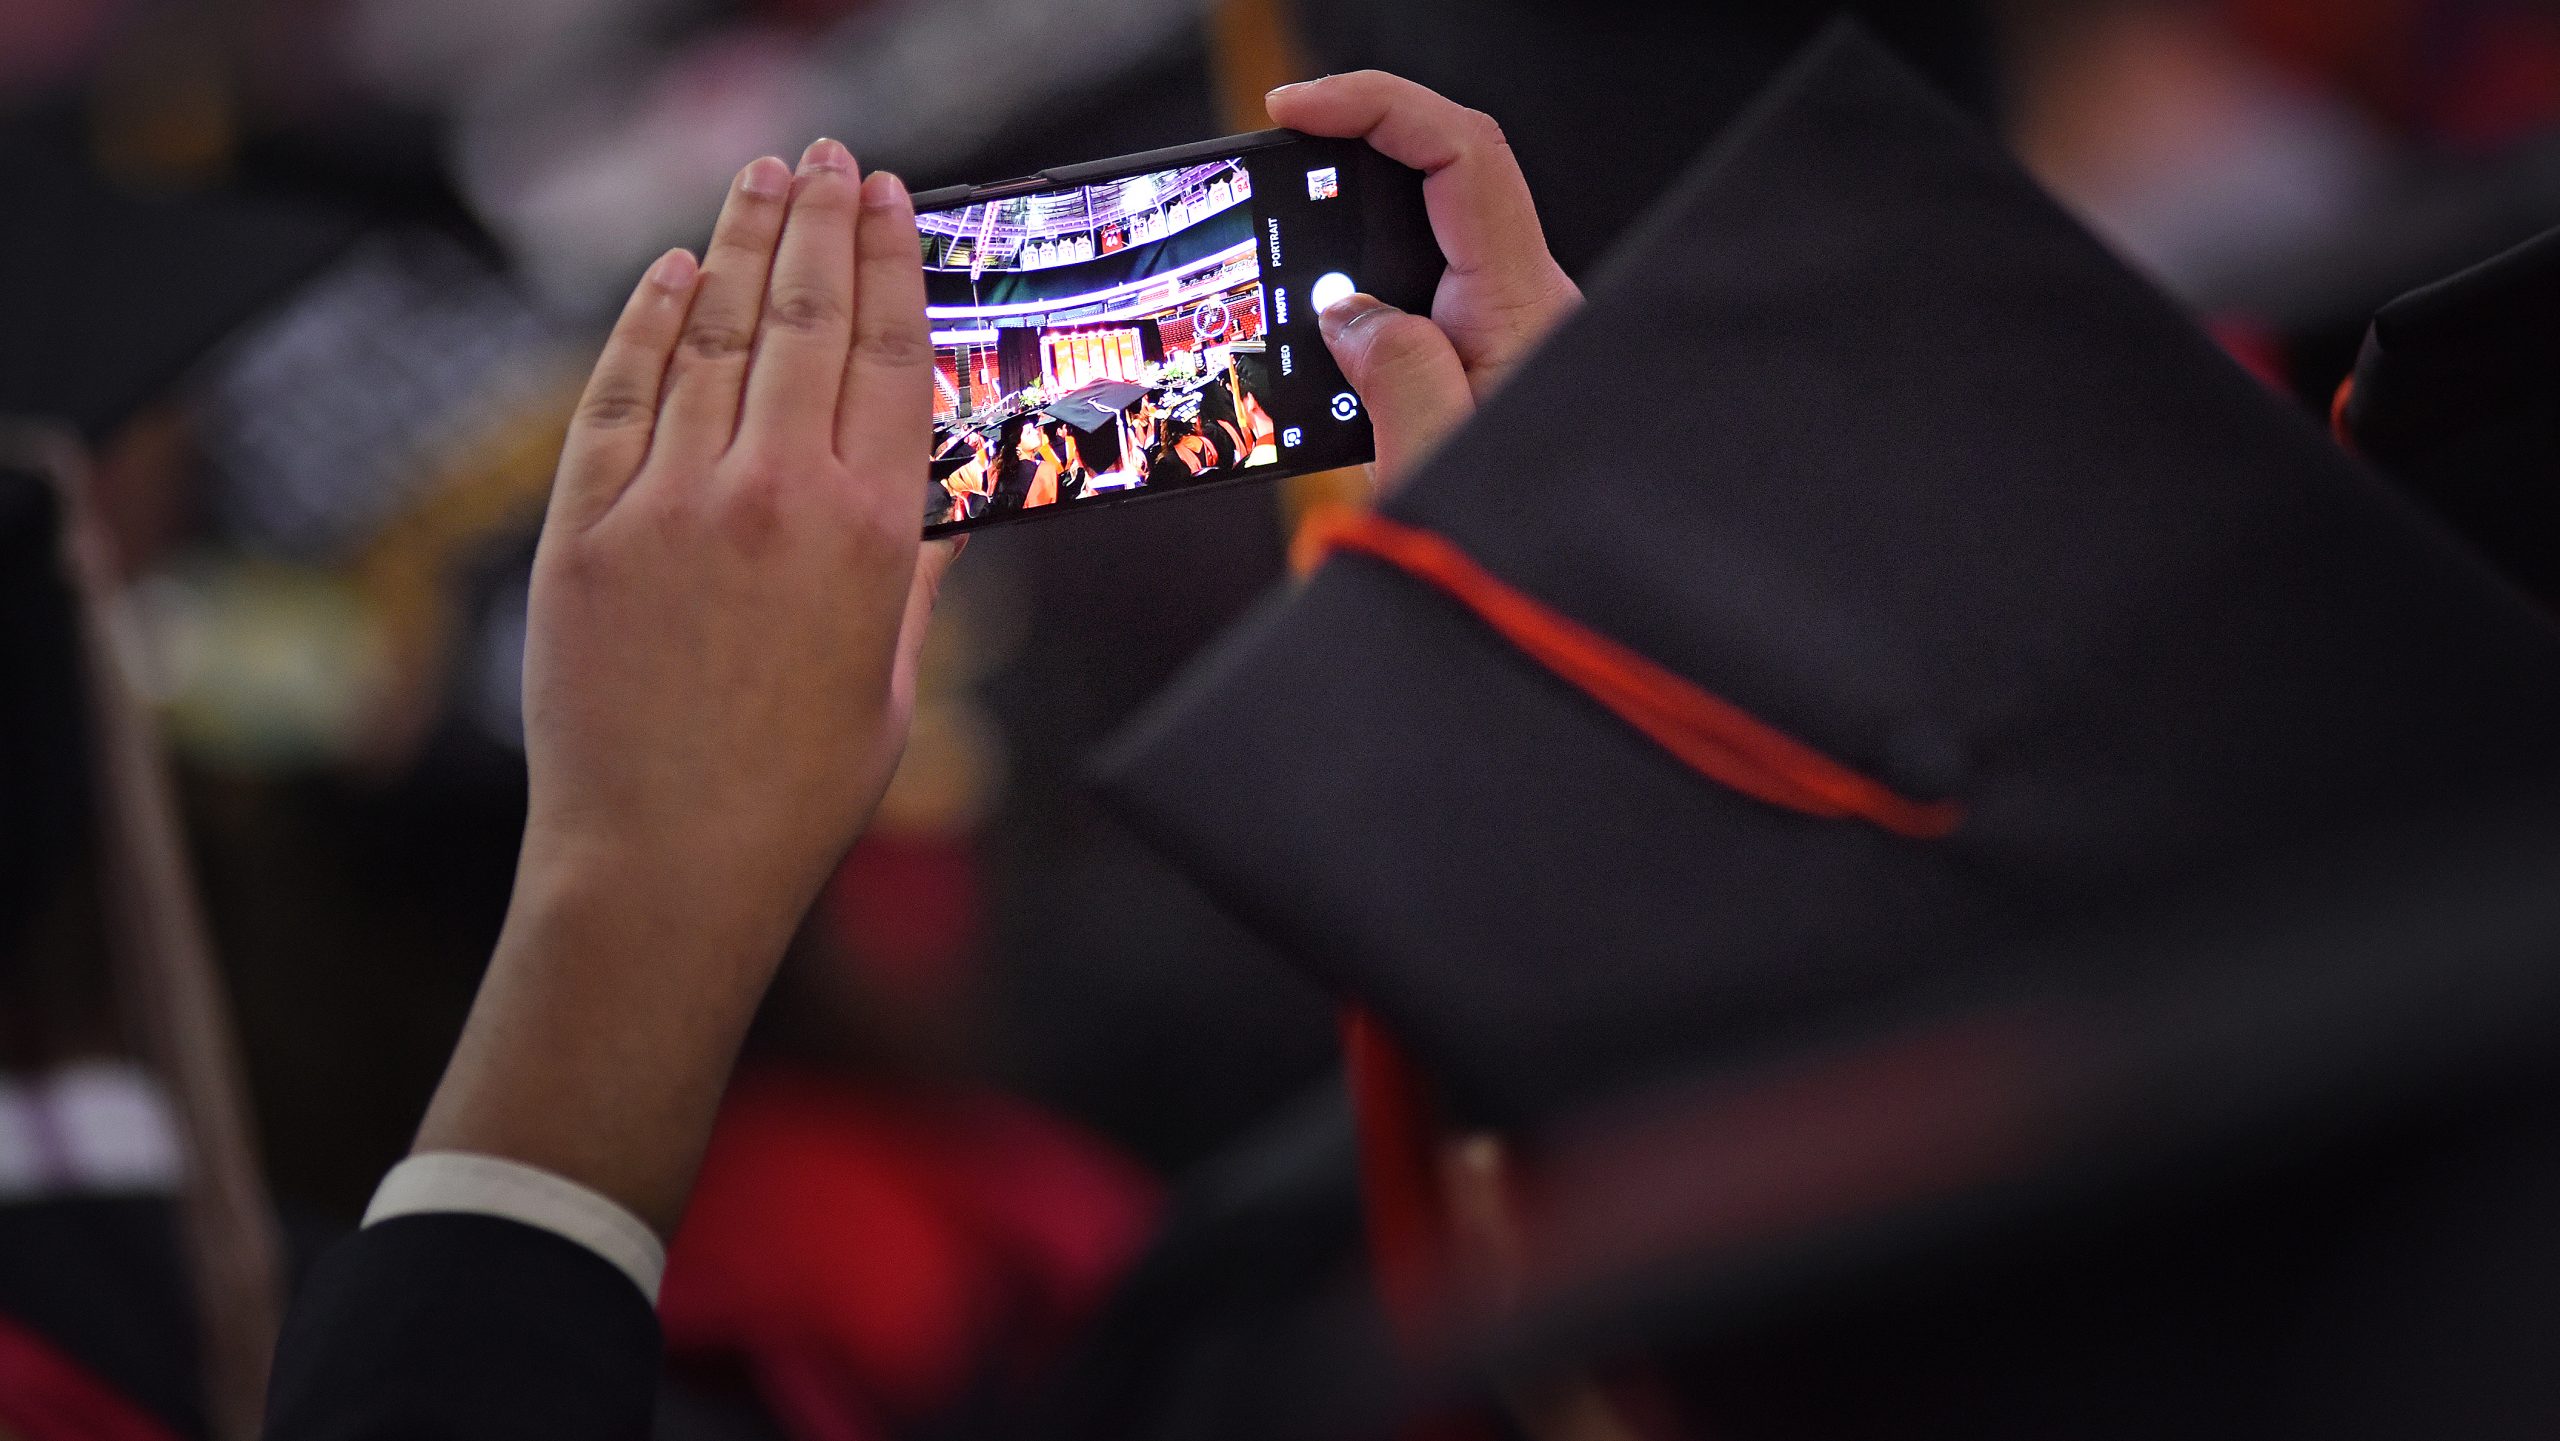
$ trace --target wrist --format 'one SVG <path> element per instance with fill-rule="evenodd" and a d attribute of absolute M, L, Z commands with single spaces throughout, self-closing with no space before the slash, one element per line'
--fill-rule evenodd
<path fill-rule="evenodd" d="M 529 834 L 504 928 L 456 1053 L 416 1138 L 417 1149 L 462 1151 L 518 1161 L 567 1178 L 620 1203 L 667 1235 L 675 1225 L 737 1052 L 798 919 L 797 909 L 730 902 L 717 882 L 688 876 L 659 856 Z"/>
<path fill-rule="evenodd" d="M 814 895 L 815 883 L 770 874 L 751 864 L 753 858 L 716 845 L 664 844 L 627 834 L 608 834 L 536 821 L 527 824 L 506 924 L 507 933 L 570 937 L 710 971 L 771 971 Z"/>

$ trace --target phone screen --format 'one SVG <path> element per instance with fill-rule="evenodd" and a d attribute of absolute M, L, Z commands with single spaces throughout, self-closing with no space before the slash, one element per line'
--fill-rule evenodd
<path fill-rule="evenodd" d="M 1416 271 L 1411 256 L 1379 262 L 1389 235 L 1372 210 L 1419 216 L 1418 180 L 1353 142 L 1295 138 L 1145 169 L 919 211 L 935 362 L 934 453 L 923 516 L 932 535 L 1240 479 L 1265 478 L 1361 463 L 1373 452 L 1367 414 L 1327 351 L 1315 324 L 1318 310 L 1368 283 L 1361 269 Z"/>

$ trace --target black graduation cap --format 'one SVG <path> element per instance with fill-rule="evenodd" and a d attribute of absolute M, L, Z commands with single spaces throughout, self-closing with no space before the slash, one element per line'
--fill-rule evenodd
<path fill-rule="evenodd" d="M 0 459 L 0 811 L 11 818 L 0 830 L 0 980 L 5 980 L 27 948 L 27 927 L 56 894 L 87 845 L 90 822 L 88 716 L 82 698 L 74 600 L 61 572 L 60 501 L 47 477 L 9 459 Z"/>
<path fill-rule="evenodd" d="M 2560 637 L 2425 512 L 2260 388 L 2052 202 L 1993 140 L 1851 30 L 1824 39 L 1694 168 L 1603 269 L 1585 306 L 1381 513 L 1410 551 L 1403 563 L 1338 553 L 1303 585 L 1264 604 L 1120 739 L 1101 765 L 1105 797 L 1141 834 L 1402 1041 L 1460 1120 L 1530 1128 L 1711 1059 L 1769 1050 L 1876 996 L 1979 987 L 2038 960 L 2038 945 L 2253 862 L 2484 796 L 2552 765 L 2560 721 Z M 1626 688 L 1696 700 L 1685 760 Z M 1634 376 L 1648 395 L 1641 411 L 1607 403 Z"/>
<path fill-rule="evenodd" d="M 1094 381 L 1047 405 L 1045 412 L 1082 432 L 1091 432 L 1100 429 L 1146 394 L 1148 389 L 1144 384 L 1106 379 Z"/>
<path fill-rule="evenodd" d="M 2392 301 L 2375 317 L 2336 413 L 2339 427 L 2355 449 L 2420 495 L 2529 591 L 2546 599 L 2560 599 L 2560 229 Z"/>
<path fill-rule="evenodd" d="M 342 251 L 359 233 L 353 220 L 310 205 L 220 192 L 149 196 L 132 193 L 97 175 L 56 127 L 26 118 L 0 128 L 0 317 L 0 413 L 67 423 L 95 440 L 106 434 L 267 305 Z"/>

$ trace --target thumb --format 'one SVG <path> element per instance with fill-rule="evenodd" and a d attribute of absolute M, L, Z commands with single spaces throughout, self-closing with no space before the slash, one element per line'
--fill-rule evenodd
<path fill-rule="evenodd" d="M 970 539 L 966 534 L 946 539 L 925 541 L 920 550 L 902 620 L 895 662 L 895 681 L 910 696 L 938 595 L 948 571 Z"/>
<path fill-rule="evenodd" d="M 1320 313 L 1319 330 L 1344 375 L 1370 412 L 1376 446 L 1376 468 L 1381 487 L 1389 490 L 1474 412 L 1474 397 L 1465 369 L 1448 336 L 1431 320 L 1401 310 L 1363 293 L 1342 299 Z"/>

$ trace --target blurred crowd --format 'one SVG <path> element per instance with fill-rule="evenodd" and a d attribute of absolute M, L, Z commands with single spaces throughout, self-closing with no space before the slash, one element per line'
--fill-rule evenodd
<path fill-rule="evenodd" d="M 1504 121 L 1565 268 L 1582 276 L 1833 6 L 1802 0 L 693 0 L 10 0 L 0 7 L 0 420 L 68 440 L 87 476 L 110 649 L 172 757 L 186 859 L 245 1065 L 248 1154 L 284 1221 L 290 1259 L 349 1227 L 407 1139 L 461 1022 L 505 906 L 525 803 L 518 698 L 531 550 L 570 399 L 616 302 L 659 249 L 698 242 L 738 166 L 825 133 L 924 189 L 1256 128 L 1269 84 L 1365 65 L 1401 71 Z M 974 544 L 926 657 L 913 740 L 878 819 L 804 923 L 732 1095 L 667 1281 L 668 1436 L 837 1438 L 919 1426 L 1069 1342 L 1147 1243 L 1169 1194 L 1250 1138 L 1310 1134 L 1333 1100 L 1340 1060 L 1331 1004 L 1096 810 L 1077 784 L 1087 753 L 1280 575 L 1303 483 L 1011 528 Z M 2323 419 L 2378 305 L 2560 223 L 2560 6 L 2532 0 L 1901 0 L 1859 7 L 1904 54 L 2005 135 L 2039 178 L 2272 387 Z M 181 1124 L 104 982 L 116 921 L 96 885 L 97 826 L 37 824 L 75 747 L 40 703 L 9 699 L 0 769 L 0 1207 L 77 1193 L 174 1194 Z M 76 1164 L 25 1162 L 12 1118 L 77 1112 Z"/>

